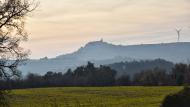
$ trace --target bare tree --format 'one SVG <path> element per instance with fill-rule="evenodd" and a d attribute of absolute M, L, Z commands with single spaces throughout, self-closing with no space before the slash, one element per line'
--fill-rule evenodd
<path fill-rule="evenodd" d="M 27 39 L 27 37 L 28 35 L 24 28 L 25 20 L 26 16 L 30 13 L 35 9 L 37 5 L 34 5 L 34 1 L 30 2 L 27 0 L 0 0 L 0 80 L 10 79 L 12 77 L 19 74 L 17 67 L 21 62 L 25 60 L 28 54 L 29 53 L 19 46 L 20 42 L 28 40 Z M 1 84 L 1 81 L 0 84 L 0 106 L 6 107 L 10 107 L 9 102 L 7 97 L 8 95 L 7 91 L 6 91 L 8 84 L 4 85 Z"/>
<path fill-rule="evenodd" d="M 14 76 L 19 74 L 17 68 L 17 66 L 27 58 L 28 52 L 29 51 L 25 51 L 22 47 L 19 46 L 20 42 L 28 40 L 27 39 L 28 34 L 26 33 L 24 25 L 25 25 L 25 20 L 29 13 L 31 13 L 37 6 L 37 4 L 33 2 L 35 1 L 23 0 L 0 0 L 0 79 L 9 79 Z"/>

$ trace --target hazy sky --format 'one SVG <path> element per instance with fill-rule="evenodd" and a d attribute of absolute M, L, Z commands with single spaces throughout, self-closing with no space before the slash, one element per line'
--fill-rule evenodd
<path fill-rule="evenodd" d="M 183 28 L 181 35 L 181 41 L 190 41 L 190 0 L 39 0 L 40 5 L 33 15 L 27 20 L 26 27 L 30 35 L 29 37 L 29 41 L 23 44 L 24 47 L 31 50 L 30 58 L 38 58 L 46 56 L 50 57 L 54 57 L 58 55 L 75 51 L 86 43 L 90 41 L 99 40 L 103 37 L 104 41 L 111 42 L 115 44 L 123 44 L 123 45 L 147 43 L 156 43 L 177 42 L 177 36 L 174 28 Z"/>

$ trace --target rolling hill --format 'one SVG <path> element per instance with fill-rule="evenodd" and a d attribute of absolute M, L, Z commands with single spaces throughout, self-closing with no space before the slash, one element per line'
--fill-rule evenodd
<path fill-rule="evenodd" d="M 87 60 L 93 62 L 97 65 L 104 64 L 110 64 L 118 62 L 126 61 L 141 60 L 149 60 L 158 59 L 158 58 L 162 59 L 176 63 L 177 62 L 183 62 L 187 63 L 190 58 L 190 42 L 169 43 L 157 44 L 152 44 L 132 45 L 125 46 L 123 45 L 116 45 L 102 41 L 95 41 L 87 43 L 84 47 L 82 47 L 73 53 L 61 55 L 54 58 L 48 59 L 49 58 L 44 58 L 37 60 L 33 60 L 31 59 L 26 62 L 26 65 L 20 66 L 19 69 L 23 71 L 23 75 L 29 72 L 43 74 L 48 71 L 65 71 L 69 68 L 73 68 L 80 65 L 86 64 Z"/>

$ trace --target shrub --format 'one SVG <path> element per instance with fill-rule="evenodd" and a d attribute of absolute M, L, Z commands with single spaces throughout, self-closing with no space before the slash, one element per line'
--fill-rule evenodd
<path fill-rule="evenodd" d="M 175 94 L 170 95 L 166 96 L 166 97 L 163 102 L 161 107 L 190 107 L 190 87 L 185 87 L 183 90 Z"/>

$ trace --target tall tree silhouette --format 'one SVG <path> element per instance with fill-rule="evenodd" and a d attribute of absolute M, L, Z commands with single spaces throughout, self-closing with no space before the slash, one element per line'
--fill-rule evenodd
<path fill-rule="evenodd" d="M 35 5 L 31 2 L 28 1 L 30 0 L 0 0 L 0 80 L 7 80 L 16 75 L 19 75 L 19 73 L 17 69 L 17 67 L 27 56 L 27 54 L 29 53 L 19 46 L 20 42 L 28 40 L 27 39 L 27 37 L 28 35 L 24 28 L 25 20 L 26 16 L 35 9 L 37 5 Z M 0 82 L 0 106 L 4 106 L 8 107 L 9 105 L 6 97 L 6 93 L 5 89 L 9 88 L 7 87 L 7 83 L 5 88 Z"/>
<path fill-rule="evenodd" d="M 25 30 L 25 26 L 24 28 L 25 23 L 25 19 L 27 15 L 33 11 L 37 6 L 37 4 L 32 3 L 34 2 L 29 2 L 29 0 L 0 0 L 0 78 L 3 79 L 8 79 L 15 75 L 17 75 L 19 74 L 17 68 L 18 65 L 27 57 L 28 53 L 29 52 L 23 49 L 23 48 L 19 46 L 20 42 L 25 41 L 27 40 L 27 36 L 28 36 L 27 32 Z"/>

